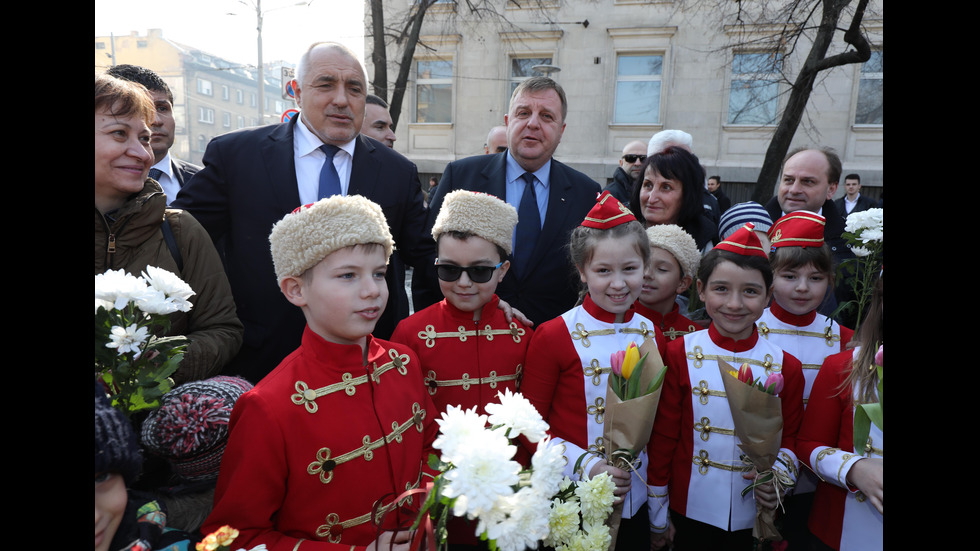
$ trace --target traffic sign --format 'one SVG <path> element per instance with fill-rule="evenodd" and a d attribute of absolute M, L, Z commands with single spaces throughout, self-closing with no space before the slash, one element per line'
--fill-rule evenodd
<path fill-rule="evenodd" d="M 281 122 L 287 122 L 299 113 L 299 110 L 295 109 L 287 109 L 282 115 Z"/>

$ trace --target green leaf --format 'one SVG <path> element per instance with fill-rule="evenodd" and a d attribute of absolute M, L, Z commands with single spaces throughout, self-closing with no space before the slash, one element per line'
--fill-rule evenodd
<path fill-rule="evenodd" d="M 660 388 L 664 380 L 668 367 L 665 363 L 664 367 L 654 380 L 651 383 L 647 389 L 646 394 L 648 394 Z"/>

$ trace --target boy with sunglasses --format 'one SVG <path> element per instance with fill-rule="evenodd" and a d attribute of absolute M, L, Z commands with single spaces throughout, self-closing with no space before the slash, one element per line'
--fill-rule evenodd
<path fill-rule="evenodd" d="M 513 252 L 512 239 L 518 216 L 515 208 L 495 196 L 458 189 L 446 195 L 432 231 L 437 247 L 436 269 L 443 300 L 401 321 L 390 338 L 392 342 L 406 345 L 418 355 L 428 393 L 433 401 L 437 419 L 451 405 L 469 409 L 475 407 L 479 415 L 486 415 L 485 404 L 497 401 L 498 392 L 519 390 L 520 380 L 532 329 L 516 319 L 508 323 L 495 291 L 510 267 L 508 256 Z M 449 521 L 449 543 L 458 549 L 479 548 L 474 522 L 456 518 Z M 516 461 L 529 464 L 529 457 L 521 446 Z"/>
<path fill-rule="evenodd" d="M 498 306 L 500 300 L 494 291 L 511 266 L 508 257 L 512 252 L 512 237 L 518 218 L 516 209 L 498 198 L 487 194 L 459 190 L 447 194 L 432 230 L 437 247 L 436 269 L 443 300 L 401 321 L 392 336 L 392 342 L 405 344 L 414 350 L 420 358 L 426 385 L 437 410 L 436 418 L 452 404 L 467 409 L 476 406 L 478 414 L 485 414 L 484 405 L 496 401 L 497 393 L 506 390 L 517 391 L 532 330 L 516 319 L 509 323 Z"/>

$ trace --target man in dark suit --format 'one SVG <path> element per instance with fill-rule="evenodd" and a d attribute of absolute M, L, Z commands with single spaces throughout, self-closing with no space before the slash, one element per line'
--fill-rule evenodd
<path fill-rule="evenodd" d="M 151 146 L 154 156 L 154 164 L 150 170 L 149 176 L 160 183 L 168 199 L 168 204 L 173 202 L 179 191 L 202 167 L 172 157 L 169 152 L 175 142 L 175 121 L 173 111 L 173 95 L 169 87 L 163 79 L 153 71 L 139 66 L 125 64 L 114 66 L 107 70 L 107 74 L 121 79 L 138 83 L 147 88 L 155 106 L 155 117 L 151 127 Z"/>
<path fill-rule="evenodd" d="M 277 284 L 268 239 L 272 225 L 295 208 L 332 194 L 359 194 L 381 205 L 401 257 L 421 274 L 435 261 L 435 245 L 425 232 L 425 213 L 415 164 L 377 141 L 359 134 L 364 117 L 367 82 L 364 70 L 352 52 L 338 43 L 313 44 L 299 62 L 294 87 L 301 113 L 284 124 L 245 129 L 218 136 L 210 142 L 204 156 L 204 167 L 182 190 L 174 206 L 189 210 L 208 230 L 215 241 L 224 239 L 226 267 L 245 335 L 242 350 L 226 371 L 257 382 L 299 345 L 305 322 L 301 312 L 285 300 Z M 397 322 L 409 313 L 397 311 L 398 296 L 406 294 L 403 281 L 396 281 L 390 270 L 387 277 L 390 298 L 374 334 L 387 339 Z"/>
<path fill-rule="evenodd" d="M 835 200 L 835 204 L 840 214 L 846 219 L 851 213 L 864 211 L 875 207 L 876 203 L 870 198 L 860 194 L 861 186 L 860 177 L 857 173 L 847 174 L 844 179 L 845 189 L 845 196 Z"/>
<path fill-rule="evenodd" d="M 563 89 L 548 77 L 532 77 L 519 84 L 513 93 L 505 120 L 509 150 L 498 154 L 474 156 L 449 163 L 430 203 L 428 226 L 432 226 L 446 194 L 457 189 L 467 189 L 497 196 L 517 208 L 519 216 L 511 268 L 497 289 L 497 294 L 538 324 L 558 316 L 576 304 L 579 282 L 567 252 L 570 232 L 583 221 L 588 212 L 595 204 L 600 187 L 593 179 L 551 158 L 564 132 L 567 103 Z"/>

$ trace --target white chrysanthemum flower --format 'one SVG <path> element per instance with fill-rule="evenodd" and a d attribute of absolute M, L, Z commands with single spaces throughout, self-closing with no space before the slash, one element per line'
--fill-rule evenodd
<path fill-rule="evenodd" d="M 606 551 L 611 543 L 611 534 L 608 526 L 605 525 L 603 520 L 595 523 L 583 522 L 583 531 L 587 534 L 585 540 L 587 549 L 598 551 Z"/>
<path fill-rule="evenodd" d="M 188 299 L 195 294 L 194 290 L 176 274 L 161 268 L 149 265 L 143 273 L 143 277 L 151 288 L 163 293 L 166 297 L 174 306 L 176 310 L 186 312 L 190 310 L 192 306 Z"/>
<path fill-rule="evenodd" d="M 871 250 L 863 247 L 852 247 L 851 250 L 857 257 L 863 257 L 867 256 L 871 254 Z"/>
<path fill-rule="evenodd" d="M 860 238 L 863 242 L 867 243 L 872 242 L 883 241 L 883 230 L 880 228 L 867 228 L 860 234 Z"/>
<path fill-rule="evenodd" d="M 537 493 L 547 497 L 555 495 L 559 490 L 565 476 L 563 473 L 565 464 L 562 445 L 550 445 L 550 437 L 541 441 L 532 457 L 531 488 Z"/>
<path fill-rule="evenodd" d="M 109 301 L 96 298 L 95 301 L 95 313 L 97 313 L 100 307 L 104 308 L 107 311 L 112 309 L 114 305 Z"/>
<path fill-rule="evenodd" d="M 148 314 L 166 315 L 178 311 L 178 305 L 172 301 L 161 291 L 152 288 L 148 288 L 147 292 L 137 300 L 136 305 L 143 313 Z"/>
<path fill-rule="evenodd" d="M 883 229 L 883 209 L 878 208 L 868 209 L 868 210 L 850 214 L 846 219 L 845 226 L 845 231 L 854 234 L 858 234 L 865 229 Z"/>
<path fill-rule="evenodd" d="M 532 443 L 538 443 L 546 434 L 549 427 L 535 407 L 520 393 L 512 393 L 509 388 L 502 392 L 498 392 L 499 404 L 495 403 L 486 404 L 485 408 L 489 416 L 489 421 L 492 426 L 502 425 L 511 431 L 510 437 L 515 438 L 522 433 Z"/>
<path fill-rule="evenodd" d="M 117 270 L 108 270 L 104 273 L 95 275 L 95 298 L 112 303 L 114 308 L 121 310 L 131 301 L 136 303 L 147 291 L 147 285 L 143 279 L 124 272 L 123 269 Z"/>
<path fill-rule="evenodd" d="M 585 478 L 579 482 L 574 494 L 579 498 L 584 522 L 599 523 L 603 522 L 613 510 L 615 484 L 607 472 L 603 472 L 591 479 Z"/>
<path fill-rule="evenodd" d="M 567 545 L 578 530 L 580 521 L 579 510 L 579 505 L 577 501 L 564 502 L 558 499 L 554 499 L 552 503 L 548 518 L 549 532 L 545 544 L 553 547 L 557 545 Z"/>
<path fill-rule="evenodd" d="M 105 346 L 109 348 L 116 348 L 119 355 L 129 352 L 133 352 L 139 355 L 140 347 L 147 338 L 148 332 L 147 327 L 138 327 L 135 323 L 126 328 L 118 326 L 112 326 L 110 333 L 110 341 Z"/>
<path fill-rule="evenodd" d="M 503 507 L 509 510 L 509 515 L 503 521 L 487 526 L 488 537 L 495 540 L 497 547 L 504 551 L 522 551 L 528 548 L 536 548 L 537 541 L 547 536 L 548 532 L 548 519 L 549 501 L 536 495 L 528 488 L 524 488 L 516 494 L 501 500 L 507 504 Z"/>
<path fill-rule="evenodd" d="M 465 510 L 459 511 L 460 507 L 454 508 L 454 514 L 461 516 L 461 511 L 472 518 L 492 509 L 499 497 L 513 494 L 512 486 L 518 484 L 521 465 L 512 459 L 516 451 L 516 446 L 511 445 L 507 439 L 490 431 L 482 431 L 482 435 L 474 434 L 461 443 L 461 449 L 453 463 L 455 468 L 448 470 L 444 475 L 448 483 L 444 491 L 446 497 L 466 496 Z"/>
<path fill-rule="evenodd" d="M 487 415 L 477 415 L 475 406 L 467 411 L 458 406 L 448 406 L 447 410 L 436 421 L 440 428 L 439 434 L 433 443 L 433 447 L 440 450 L 443 461 L 456 464 L 458 456 L 466 449 L 461 449 L 460 443 L 469 440 L 472 435 L 486 432 Z"/>

